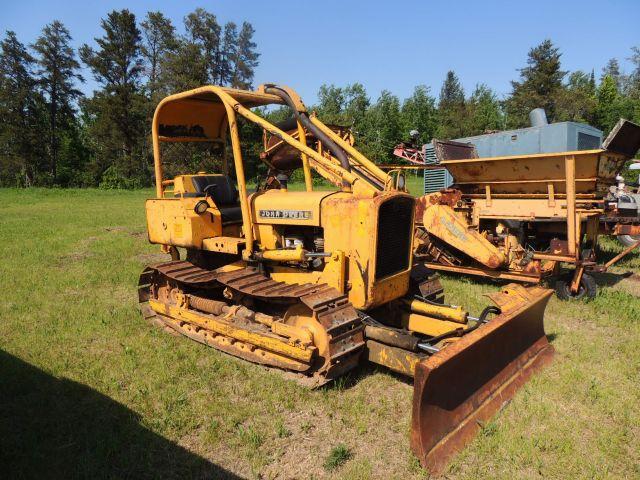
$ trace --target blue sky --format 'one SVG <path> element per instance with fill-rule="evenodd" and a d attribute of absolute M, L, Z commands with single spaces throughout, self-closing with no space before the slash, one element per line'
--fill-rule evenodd
<path fill-rule="evenodd" d="M 256 29 L 256 40 L 261 56 L 255 83 L 272 82 L 286 83 L 296 89 L 309 104 L 315 101 L 318 88 L 323 83 L 343 84 L 362 82 L 374 101 L 385 87 L 402 98 L 409 95 L 416 84 L 426 84 L 437 94 L 447 70 L 455 70 L 468 93 L 476 83 L 485 82 L 501 96 L 510 92 L 510 80 L 517 78 L 517 69 L 524 66 L 528 49 L 546 38 L 551 38 L 563 54 L 563 67 L 567 70 L 596 70 L 597 76 L 609 58 L 617 57 L 625 71 L 631 70 L 628 58 L 632 45 L 640 46 L 640 0 L 525 1 L 333 1 L 244 1 L 240 0 L 163 2 L 159 1 L 113 1 L 109 2 L 69 0 L 63 1 L 3 0 L 0 31 L 14 30 L 23 43 L 33 43 L 43 25 L 55 19 L 61 20 L 71 31 L 75 44 L 92 43 L 94 37 L 101 36 L 100 19 L 113 9 L 129 8 L 141 19 L 148 10 L 162 10 L 182 32 L 182 18 L 199 5 L 217 15 L 219 22 L 249 20 Z M 89 92 L 96 86 L 87 71 L 88 83 L 82 88 Z"/>

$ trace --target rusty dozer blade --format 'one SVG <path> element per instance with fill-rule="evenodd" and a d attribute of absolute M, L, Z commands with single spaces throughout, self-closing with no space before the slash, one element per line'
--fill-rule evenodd
<path fill-rule="evenodd" d="M 500 292 L 489 296 L 502 312 L 485 324 L 416 365 L 413 398 L 411 446 L 423 466 L 436 476 L 441 472 L 455 453 L 461 450 L 474 436 L 482 424 L 491 418 L 535 372 L 551 360 L 554 349 L 547 341 L 543 324 L 544 310 L 553 291 L 540 287 L 526 287 L 510 284 Z"/>

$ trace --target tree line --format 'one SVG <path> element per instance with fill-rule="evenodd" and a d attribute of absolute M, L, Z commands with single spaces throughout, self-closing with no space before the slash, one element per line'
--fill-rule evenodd
<path fill-rule="evenodd" d="M 371 101 L 362 84 L 357 83 L 343 87 L 325 85 L 320 88 L 318 104 L 315 108 L 324 120 L 335 123 L 353 125 L 357 144 L 365 153 L 379 161 L 393 161 L 392 147 L 401 140 L 408 140 L 410 130 L 417 130 L 424 144 L 435 138 L 448 139 L 472 136 L 500 130 L 530 126 L 528 115 L 532 109 L 540 107 L 545 109 L 549 122 L 570 121 L 586 123 L 601 129 L 606 135 L 621 117 L 640 123 L 640 47 L 631 48 L 630 60 L 633 70 L 628 74 L 622 74 L 618 59 L 613 58 L 606 64 L 597 78 L 594 69 L 590 72 L 577 71 L 571 72 L 562 69 L 561 52 L 550 40 L 545 40 L 528 51 L 525 66 L 519 70 L 519 78 L 511 82 L 511 92 L 503 100 L 485 84 L 477 84 L 470 95 L 466 95 L 459 78 L 454 71 L 447 72 L 437 98 L 426 85 L 416 86 L 412 94 L 402 101 L 388 90 L 383 91 L 375 102 Z"/>
<path fill-rule="evenodd" d="M 22 44 L 14 32 L 8 31 L 0 43 L 0 179 L 0 186 L 41 186 L 131 188 L 151 185 L 153 177 L 150 128 L 154 108 L 165 95 L 208 84 L 251 88 L 259 57 L 251 23 L 220 22 L 214 14 L 199 8 L 185 16 L 181 31 L 159 11 L 149 12 L 140 21 L 128 10 L 113 10 L 101 22 L 101 36 L 74 51 L 70 31 L 58 20 L 45 26 L 33 45 Z M 588 123 L 608 132 L 620 116 L 640 122 L 640 48 L 631 48 L 632 72 L 623 75 L 617 60 L 612 58 L 600 73 L 562 70 L 560 50 L 548 39 L 528 52 L 525 66 L 519 70 L 519 78 L 511 82 L 511 92 L 503 100 L 485 84 L 478 84 L 468 96 L 455 72 L 448 71 L 437 97 L 426 85 L 417 85 L 411 95 L 403 100 L 385 89 L 374 102 L 362 84 L 356 83 L 342 87 L 329 84 L 320 87 L 317 103 L 311 107 L 325 122 L 350 126 L 362 152 L 379 162 L 393 162 L 392 147 L 416 129 L 424 143 L 434 138 L 455 138 L 528 125 L 528 113 L 532 108 L 544 107 L 550 122 L 569 120 Z M 261 131 L 245 124 L 242 129 L 250 176 L 265 172 L 259 158 Z M 99 88 L 88 97 L 78 88 L 84 81 L 81 65 L 87 67 Z M 282 120 L 290 114 L 285 108 L 260 112 L 274 121 Z"/>
<path fill-rule="evenodd" d="M 14 32 L 7 31 L 0 45 L 0 186 L 100 186 L 109 188 L 149 186 L 152 178 L 152 160 L 150 140 L 150 124 L 155 106 L 161 98 L 172 93 L 208 84 L 250 88 L 259 57 L 254 39 L 254 29 L 249 22 L 220 24 L 216 16 L 200 7 L 184 18 L 184 33 L 179 33 L 171 20 L 158 11 L 150 12 L 140 21 L 128 10 L 111 11 L 101 22 L 102 35 L 94 39 L 95 46 L 84 44 L 76 51 L 71 47 L 72 38 L 68 29 L 58 20 L 45 26 L 35 42 L 28 46 L 20 42 Z M 86 81 L 81 74 L 81 62 L 89 69 L 99 87 L 91 96 L 85 96 L 77 87 Z"/>

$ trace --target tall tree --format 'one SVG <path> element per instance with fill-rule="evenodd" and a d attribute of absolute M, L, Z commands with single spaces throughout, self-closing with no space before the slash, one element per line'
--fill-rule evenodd
<path fill-rule="evenodd" d="M 640 47 L 636 46 L 631 48 L 632 52 L 631 56 L 629 58 L 633 65 L 633 70 L 629 76 L 629 92 L 630 96 L 636 99 L 640 100 Z"/>
<path fill-rule="evenodd" d="M 76 58 L 74 50 L 70 45 L 72 39 L 69 32 L 62 23 L 56 20 L 43 28 L 42 33 L 32 47 L 38 55 L 37 60 L 39 67 L 37 73 L 39 83 L 45 95 L 48 117 L 49 158 L 50 174 L 54 182 L 57 178 L 58 156 L 62 134 L 74 125 L 75 101 L 83 95 L 75 86 L 76 81 L 83 82 L 84 80 L 79 71 L 80 66 Z"/>
<path fill-rule="evenodd" d="M 478 135 L 497 130 L 504 129 L 504 118 L 498 98 L 492 90 L 484 84 L 478 84 L 467 102 L 467 120 L 465 128 L 465 135 Z"/>
<path fill-rule="evenodd" d="M 233 71 L 232 86 L 239 88 L 251 88 L 254 75 L 254 71 L 258 64 L 259 55 L 256 50 L 257 45 L 253 40 L 253 36 L 255 31 L 252 25 L 247 22 L 243 22 L 238 38 L 237 47 L 234 62 Z"/>
<path fill-rule="evenodd" d="M 640 47 L 635 46 L 631 48 L 633 54 L 629 58 L 633 65 L 633 69 L 628 78 L 628 84 L 627 93 L 632 104 L 632 118 L 636 123 L 640 123 Z"/>
<path fill-rule="evenodd" d="M 412 95 L 403 102 L 401 110 L 401 133 L 403 138 L 407 138 L 410 131 L 415 130 L 419 132 L 421 140 L 426 143 L 432 140 L 435 135 L 438 123 L 437 111 L 434 97 L 430 95 L 429 87 L 423 85 L 419 85 L 414 88 Z"/>
<path fill-rule="evenodd" d="M 40 137 L 44 126 L 42 120 L 43 100 L 37 88 L 37 83 L 32 71 L 35 61 L 13 31 L 7 31 L 5 37 L 0 43 L 0 119 L 0 182 L 5 185 L 14 185 L 31 186 L 38 182 L 38 172 L 42 169 L 41 160 L 44 155 L 43 143 Z"/>
<path fill-rule="evenodd" d="M 593 71 L 590 75 L 580 71 L 575 71 L 570 74 L 566 87 L 558 98 L 557 107 L 557 120 L 564 121 L 572 121 L 593 124 L 596 104 L 596 90 Z"/>
<path fill-rule="evenodd" d="M 351 126 L 357 130 L 362 126 L 366 116 L 367 110 L 370 106 L 370 101 L 365 88 L 361 83 L 355 83 L 346 86 L 343 91 L 344 95 L 344 107 L 343 111 L 344 119 L 344 125 Z"/>
<path fill-rule="evenodd" d="M 329 85 L 324 84 L 320 86 L 318 93 L 318 103 L 315 108 L 320 117 L 324 122 L 337 124 L 344 123 L 345 120 L 343 116 L 345 105 L 345 100 L 344 89 L 341 87 L 337 87 L 333 84 Z"/>
<path fill-rule="evenodd" d="M 222 53 L 220 61 L 221 63 L 219 68 L 221 84 L 232 84 L 234 75 L 234 62 L 238 54 L 238 36 L 237 25 L 233 22 L 225 23 L 221 51 Z"/>
<path fill-rule="evenodd" d="M 155 100 L 156 94 L 160 88 L 161 68 L 163 60 L 169 52 L 173 52 L 177 47 L 177 40 L 174 27 L 170 19 L 165 16 L 159 11 L 148 12 L 144 20 L 141 24 L 143 37 L 143 43 L 141 49 L 141 53 L 146 62 L 146 72 L 148 79 L 147 89 L 150 99 Z M 160 92 L 164 94 L 169 92 Z"/>
<path fill-rule="evenodd" d="M 205 61 L 205 67 L 209 82 L 220 85 L 224 83 L 221 72 L 225 69 L 221 66 L 222 55 L 221 44 L 221 28 L 217 21 L 216 16 L 202 8 L 197 8 L 196 10 L 185 17 L 185 25 L 190 41 L 194 43 L 200 47 Z"/>
<path fill-rule="evenodd" d="M 600 80 L 602 82 L 606 76 L 609 76 L 614 82 L 619 92 L 623 91 L 622 90 L 623 84 L 623 77 L 621 73 L 619 62 L 616 58 L 611 58 L 603 68 Z"/>
<path fill-rule="evenodd" d="M 605 134 L 611 130 L 618 120 L 622 117 L 628 118 L 632 112 L 632 106 L 628 100 L 619 93 L 615 79 L 607 75 L 603 79 L 597 90 L 596 97 L 595 120 L 596 126 L 605 132 Z"/>
<path fill-rule="evenodd" d="M 465 96 L 464 91 L 456 74 L 452 71 L 448 71 L 442 86 L 438 106 L 438 112 L 440 123 L 437 132 L 437 136 L 444 138 L 456 138 L 464 135 L 465 131 L 464 125 L 466 114 Z"/>
<path fill-rule="evenodd" d="M 556 105 L 559 97 L 563 92 L 563 80 L 567 72 L 561 69 L 561 54 L 551 41 L 547 39 L 537 46 L 531 49 L 528 54 L 527 66 L 520 70 L 520 81 L 512 81 L 512 94 L 506 103 L 507 119 L 508 127 L 524 127 L 528 125 L 528 114 L 532 109 L 540 107 L 545 109 L 547 116 L 551 122 L 556 121 Z"/>
<path fill-rule="evenodd" d="M 203 54 L 201 47 L 197 44 L 187 39 L 181 38 L 178 42 L 177 46 L 174 52 L 169 52 L 165 57 L 162 63 L 161 76 L 161 83 L 168 93 L 173 93 L 199 87 L 210 83 L 207 70 L 207 61 Z"/>
<path fill-rule="evenodd" d="M 144 65 L 141 55 L 141 33 L 137 27 L 134 14 L 126 10 L 112 11 L 100 22 L 104 32 L 103 36 L 95 39 L 98 46 L 97 51 L 85 44 L 80 48 L 80 57 L 90 68 L 96 80 L 103 86 L 103 90 L 95 94 L 88 109 L 94 114 L 93 131 L 101 143 L 101 169 L 106 171 L 115 157 L 118 173 L 132 179 L 139 174 L 144 162 L 137 164 L 136 160 L 142 160 L 141 148 L 144 129 L 144 98 L 140 91 L 140 80 Z"/>
<path fill-rule="evenodd" d="M 374 161 L 385 163 L 393 160 L 392 151 L 394 146 L 402 136 L 400 118 L 400 102 L 398 98 L 387 90 L 383 90 L 375 104 L 370 107 L 367 113 L 357 141 L 363 146 L 364 153 L 370 157 Z"/>

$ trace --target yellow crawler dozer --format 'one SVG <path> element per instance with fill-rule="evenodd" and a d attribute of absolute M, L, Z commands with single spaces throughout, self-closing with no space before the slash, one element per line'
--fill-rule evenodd
<path fill-rule="evenodd" d="M 265 84 L 253 92 L 208 86 L 170 96 L 159 103 L 152 122 L 157 197 L 145 202 L 149 240 L 171 255 L 171 261 L 148 266 L 140 277 L 139 294 L 143 315 L 154 323 L 246 360 L 283 370 L 310 386 L 322 385 L 368 360 L 415 379 L 411 444 L 422 463 L 436 473 L 474 435 L 480 421 L 487 420 L 552 353 L 543 329 L 543 313 L 551 291 L 538 287 L 508 286 L 490 297 L 494 303 L 474 318 L 465 309 L 438 303 L 439 283 L 413 266 L 413 231 L 415 199 L 406 192 L 402 175 L 388 175 L 354 148 L 350 142 L 309 113 L 297 95 L 286 87 Z M 271 183 L 248 194 L 239 124 L 240 117 L 288 145 L 298 162 L 286 161 L 287 170 L 302 168 L 306 191 L 288 191 L 286 176 L 263 155 L 270 168 Z M 179 171 L 169 179 L 164 177 L 169 168 L 162 159 L 170 147 L 187 144 L 216 146 L 221 169 L 217 172 Z M 275 104 L 290 106 L 298 135 L 291 135 L 255 113 L 251 108 Z M 314 191 L 312 171 L 336 186 L 335 191 Z M 231 155 L 224 153 L 230 143 Z"/>

